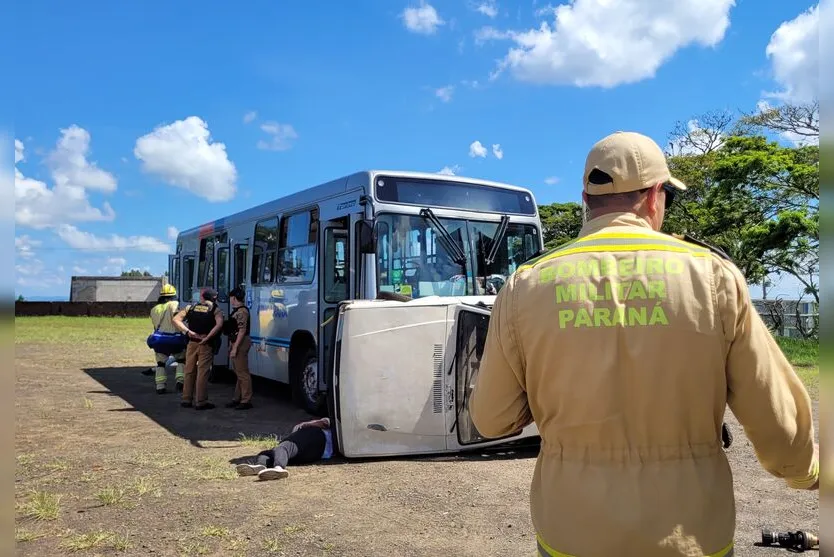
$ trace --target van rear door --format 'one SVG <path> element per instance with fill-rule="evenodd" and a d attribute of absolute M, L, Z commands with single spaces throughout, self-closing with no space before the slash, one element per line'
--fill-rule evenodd
<path fill-rule="evenodd" d="M 447 390 L 454 392 L 454 404 L 447 408 L 446 420 L 448 427 L 447 447 L 451 450 L 465 450 L 525 440 L 538 441 L 538 431 L 535 424 L 530 425 L 517 434 L 497 439 L 486 438 L 480 433 L 472 422 L 468 407 L 472 390 L 476 382 L 485 345 L 491 312 L 489 308 L 461 303 L 449 308 L 452 314 L 454 347 L 454 362 L 446 377 Z"/>

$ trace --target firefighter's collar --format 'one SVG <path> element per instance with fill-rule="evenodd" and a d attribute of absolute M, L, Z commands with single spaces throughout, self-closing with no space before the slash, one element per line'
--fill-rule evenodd
<path fill-rule="evenodd" d="M 599 231 L 605 228 L 620 226 L 632 226 L 652 229 L 651 223 L 632 212 L 615 212 L 608 213 L 587 221 L 580 230 L 579 238 Z"/>

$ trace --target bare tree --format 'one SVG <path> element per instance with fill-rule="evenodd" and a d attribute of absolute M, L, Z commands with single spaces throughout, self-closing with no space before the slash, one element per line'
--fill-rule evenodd
<path fill-rule="evenodd" d="M 779 133 L 792 135 L 797 138 L 814 139 L 819 138 L 819 101 L 805 104 L 784 104 L 777 107 L 766 107 L 754 113 L 745 113 L 740 120 L 741 124 L 754 128 L 771 130 Z"/>
<path fill-rule="evenodd" d="M 762 300 L 763 311 L 762 312 L 765 322 L 768 323 L 770 329 L 780 336 L 783 332 L 784 322 L 784 307 L 781 299 L 778 298 L 774 300 Z"/>
<path fill-rule="evenodd" d="M 686 122 L 677 121 L 668 137 L 668 143 L 666 151 L 667 156 L 696 155 L 705 155 L 719 148 L 727 137 L 738 132 L 733 124 L 735 119 L 732 113 L 728 111 L 710 111 Z"/>

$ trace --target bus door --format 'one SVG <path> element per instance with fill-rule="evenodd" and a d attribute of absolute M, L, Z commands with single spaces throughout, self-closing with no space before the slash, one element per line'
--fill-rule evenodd
<path fill-rule="evenodd" d="M 185 252 L 180 255 L 181 262 L 180 265 L 180 284 L 177 286 L 179 299 L 181 308 L 199 299 L 199 292 L 196 288 L 197 281 L 196 272 L 197 274 L 196 252 Z"/>
<path fill-rule="evenodd" d="M 233 243 L 230 265 L 230 280 L 229 285 L 231 289 L 238 288 L 244 288 L 245 292 L 245 298 L 241 300 L 250 312 L 250 334 L 257 332 L 253 325 L 253 320 L 257 319 L 257 311 L 255 311 L 253 317 L 253 295 L 252 288 L 246 288 L 247 277 L 249 238 Z M 254 354 L 256 350 L 250 349 L 248 353 L 249 365 L 249 370 L 257 375 L 256 367 L 258 359 Z M 230 305 L 230 312 L 227 316 L 231 313 L 232 309 Z"/>
<path fill-rule="evenodd" d="M 319 296 L 320 319 L 319 330 L 319 391 L 325 388 L 327 376 L 326 370 L 332 366 L 332 351 L 335 334 L 335 316 L 339 302 L 352 298 L 354 288 L 351 262 L 350 216 L 324 222 L 321 231 L 320 281 Z"/>
<path fill-rule="evenodd" d="M 180 277 L 181 261 L 182 261 L 181 254 L 178 253 L 168 256 L 168 283 L 172 285 L 176 289 L 178 294 L 181 292 L 182 288 Z"/>
<path fill-rule="evenodd" d="M 240 287 L 245 289 L 246 283 L 247 255 L 248 257 L 249 238 L 233 244 L 233 250 L 231 262 L 231 271 L 230 286 L 232 289 Z"/>
<path fill-rule="evenodd" d="M 214 284 L 218 295 L 217 299 L 219 308 L 223 313 L 224 319 L 229 317 L 230 312 L 229 293 L 231 289 L 230 262 L 230 245 L 227 243 L 215 243 L 213 257 L 214 257 L 213 268 L 215 276 L 214 279 Z M 215 356 L 214 361 L 215 365 L 228 366 L 228 338 L 221 334 L 221 345 L 219 351 Z"/>

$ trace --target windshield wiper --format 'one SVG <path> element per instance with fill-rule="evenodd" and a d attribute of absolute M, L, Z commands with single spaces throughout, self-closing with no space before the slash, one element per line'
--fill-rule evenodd
<path fill-rule="evenodd" d="M 433 229 L 454 261 L 465 268 L 466 260 L 466 256 L 460 246 L 452 237 L 448 231 L 429 208 L 422 208 L 419 215 L 426 220 Z"/>
<path fill-rule="evenodd" d="M 485 260 L 486 265 L 490 265 L 495 259 L 501 242 L 506 234 L 510 218 L 506 215 L 502 215 L 501 221 L 491 242 L 490 251 Z"/>

